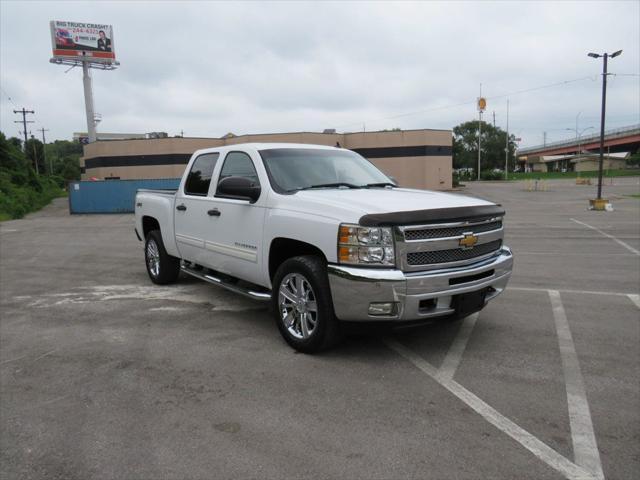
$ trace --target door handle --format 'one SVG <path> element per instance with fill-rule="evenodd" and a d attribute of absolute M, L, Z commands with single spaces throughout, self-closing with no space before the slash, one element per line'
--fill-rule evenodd
<path fill-rule="evenodd" d="M 216 208 L 217 209 L 212 209 L 207 211 L 207 214 L 210 216 L 220 216 L 221 214 L 221 212 Z"/>
<path fill-rule="evenodd" d="M 177 211 L 178 210 L 180 211 L 184 211 L 188 208 L 183 204 L 176 206 Z"/>

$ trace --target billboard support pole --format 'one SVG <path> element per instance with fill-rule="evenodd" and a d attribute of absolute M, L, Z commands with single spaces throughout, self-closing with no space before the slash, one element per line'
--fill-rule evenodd
<path fill-rule="evenodd" d="M 89 143 L 95 142 L 97 138 L 96 131 L 93 97 L 92 86 L 92 81 L 89 66 L 89 62 L 84 61 L 82 62 L 83 72 L 83 79 L 85 103 L 87 125 L 88 131 L 88 137 Z"/>

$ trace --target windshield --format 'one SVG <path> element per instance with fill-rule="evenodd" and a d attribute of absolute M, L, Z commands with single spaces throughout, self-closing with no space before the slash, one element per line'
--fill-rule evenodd
<path fill-rule="evenodd" d="M 303 189 L 340 187 L 357 188 L 372 186 L 378 186 L 393 185 L 389 178 L 366 159 L 354 152 L 347 150 L 342 150 L 303 148 L 284 148 L 280 149 L 260 150 L 261 155 L 275 190 L 281 192 L 291 192 Z"/>

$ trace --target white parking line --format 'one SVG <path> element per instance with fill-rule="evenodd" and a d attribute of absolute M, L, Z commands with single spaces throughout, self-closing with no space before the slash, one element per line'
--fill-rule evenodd
<path fill-rule="evenodd" d="M 595 480 L 599 478 L 591 474 L 551 448 L 543 442 L 513 422 L 468 390 L 453 380 L 444 378 L 439 374 L 437 369 L 413 351 L 396 341 L 390 340 L 385 340 L 386 345 L 411 363 L 430 377 L 479 414 L 487 421 L 519 443 L 545 463 L 571 480 Z"/>
<path fill-rule="evenodd" d="M 479 314 L 477 313 L 464 318 L 463 322 L 440 367 L 438 374 L 441 378 L 448 379 L 452 379 L 460 363 L 472 331 L 477 320 Z"/>
<path fill-rule="evenodd" d="M 568 408 L 575 463 L 593 474 L 598 479 L 604 478 L 598 449 L 582 375 L 565 311 L 560 296 L 560 292 L 556 290 L 549 290 L 548 294 L 550 298 L 557 332 L 566 388 Z"/>
<path fill-rule="evenodd" d="M 638 256 L 640 256 L 640 251 L 632 247 L 626 243 L 611 235 L 597 228 L 586 223 L 580 221 L 573 218 L 569 219 L 574 222 L 584 226 L 597 232 L 604 236 L 613 240 L 617 243 L 633 253 Z"/>
<path fill-rule="evenodd" d="M 582 294 L 595 295 L 624 296 L 637 295 L 632 293 L 619 292 L 601 291 L 576 290 L 566 289 L 561 289 L 557 288 L 553 290 L 565 293 Z M 524 291 L 545 292 L 545 293 L 550 290 L 545 288 L 530 287 L 526 287 L 508 286 L 508 290 Z"/>
<path fill-rule="evenodd" d="M 628 298 L 640 309 L 640 295 L 636 294 L 627 294 Z"/>

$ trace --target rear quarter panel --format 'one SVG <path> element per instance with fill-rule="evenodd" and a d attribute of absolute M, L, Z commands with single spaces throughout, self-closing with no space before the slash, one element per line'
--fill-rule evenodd
<path fill-rule="evenodd" d="M 174 221 L 174 215 L 175 193 L 161 193 L 138 191 L 136 195 L 135 206 L 135 217 L 136 229 L 140 236 L 144 236 L 143 221 L 143 217 L 150 217 L 156 220 L 160 226 L 161 234 L 165 248 L 168 254 L 179 258 L 179 254 L 175 240 Z"/>

